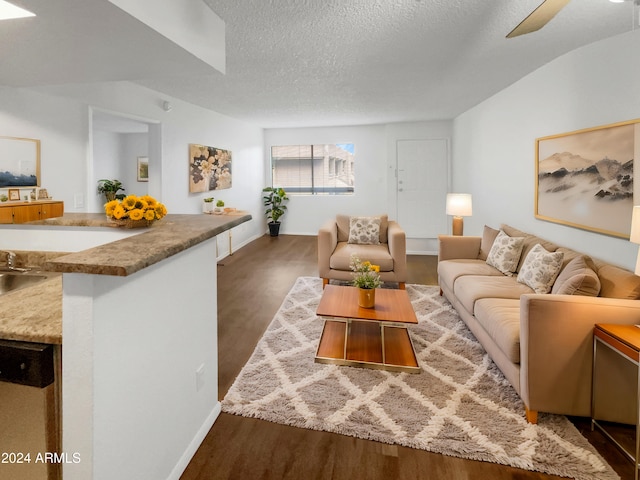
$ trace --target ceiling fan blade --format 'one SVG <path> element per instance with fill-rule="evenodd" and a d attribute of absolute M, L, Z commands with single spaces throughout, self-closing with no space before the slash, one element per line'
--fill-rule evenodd
<path fill-rule="evenodd" d="M 511 38 L 536 31 L 540 29 L 554 17 L 570 0 L 545 0 L 539 6 L 516 27 L 507 35 L 507 38 Z"/>

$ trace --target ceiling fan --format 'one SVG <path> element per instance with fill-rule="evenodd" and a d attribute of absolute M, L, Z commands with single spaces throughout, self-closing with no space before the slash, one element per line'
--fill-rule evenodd
<path fill-rule="evenodd" d="M 570 0 L 545 0 L 505 37 L 510 38 L 536 31 L 540 29 L 550 21 Z"/>
<path fill-rule="evenodd" d="M 570 0 L 543 0 L 543 2 L 517 26 L 505 37 L 510 38 L 536 31 L 540 29 L 550 21 Z M 632 1 L 636 7 L 640 6 L 640 0 L 608 0 L 613 3 L 622 3 Z"/>

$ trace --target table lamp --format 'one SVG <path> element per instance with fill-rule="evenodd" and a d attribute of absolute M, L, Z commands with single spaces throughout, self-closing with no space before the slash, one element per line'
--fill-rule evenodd
<path fill-rule="evenodd" d="M 452 235 L 463 236 L 463 216 L 472 216 L 472 198 L 471 194 L 449 193 L 446 199 L 446 215 L 453 215 L 452 228 Z"/>
<path fill-rule="evenodd" d="M 633 206 L 632 217 L 630 238 L 630 241 L 637 244 L 640 244 L 640 206 Z M 635 272 L 636 275 L 640 275 L 640 250 L 639 250 L 636 263 Z"/>

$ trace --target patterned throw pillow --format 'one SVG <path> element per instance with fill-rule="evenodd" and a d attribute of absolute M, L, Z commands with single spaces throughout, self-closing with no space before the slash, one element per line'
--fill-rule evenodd
<path fill-rule="evenodd" d="M 350 226 L 348 243 L 353 244 L 363 244 L 368 245 L 375 244 L 379 244 L 381 217 L 358 217 L 352 216 L 350 219 Z"/>
<path fill-rule="evenodd" d="M 523 247 L 524 237 L 510 237 L 501 230 L 496 237 L 487 257 L 486 263 L 496 268 L 506 275 L 512 276 L 516 269 L 518 264 Z"/>
<path fill-rule="evenodd" d="M 560 252 L 549 252 L 541 244 L 536 244 L 528 253 L 517 277 L 517 282 L 525 284 L 532 288 L 536 293 L 541 294 L 549 293 L 562 267 L 564 253 Z"/>

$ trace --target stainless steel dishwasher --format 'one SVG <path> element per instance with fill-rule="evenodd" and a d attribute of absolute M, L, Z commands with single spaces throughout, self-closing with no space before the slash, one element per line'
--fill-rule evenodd
<path fill-rule="evenodd" d="M 56 461 L 60 443 L 59 393 L 56 389 L 59 382 L 55 381 L 60 359 L 60 346 L 27 342 L 0 340 L 0 478 L 16 480 L 57 480 L 61 478 L 61 462 Z"/>

